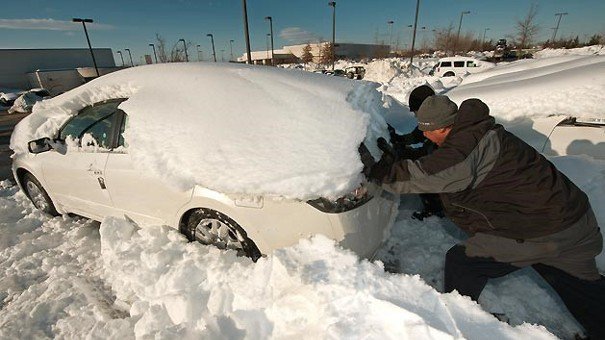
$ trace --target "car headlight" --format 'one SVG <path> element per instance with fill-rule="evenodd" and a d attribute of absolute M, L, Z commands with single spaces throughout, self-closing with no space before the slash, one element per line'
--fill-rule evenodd
<path fill-rule="evenodd" d="M 327 213 L 340 213 L 348 211 L 360 206 L 371 200 L 373 197 L 368 191 L 366 187 L 362 185 L 350 193 L 335 200 L 331 200 L 324 197 L 307 201 L 308 204 L 321 211 Z"/>

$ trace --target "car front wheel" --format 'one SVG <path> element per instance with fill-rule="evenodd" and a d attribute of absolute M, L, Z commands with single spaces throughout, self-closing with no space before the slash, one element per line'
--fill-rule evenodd
<path fill-rule="evenodd" d="M 261 257 L 261 253 L 255 243 L 249 238 L 244 230 L 232 219 L 221 213 L 211 209 L 201 208 L 192 212 L 185 221 L 181 224 L 180 231 L 186 236 L 189 241 L 196 241 L 206 245 L 213 245 L 220 249 L 231 249 L 236 251 L 239 256 L 245 256 L 249 257 L 254 261 Z"/>
<path fill-rule="evenodd" d="M 26 173 L 23 178 L 23 187 L 27 196 L 32 202 L 36 208 L 44 212 L 53 216 L 57 216 L 59 215 L 52 201 L 37 179 L 32 175 L 30 173 Z"/>

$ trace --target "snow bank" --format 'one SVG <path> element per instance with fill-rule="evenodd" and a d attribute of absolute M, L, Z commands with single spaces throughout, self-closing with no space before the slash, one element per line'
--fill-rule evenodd
<path fill-rule="evenodd" d="M 0 339 L 37 339 L 48 338 L 81 339 L 87 338 L 120 339 L 132 338 L 132 326 L 128 319 L 128 311 L 114 305 L 115 295 L 101 277 L 103 271 L 100 249 L 98 223 L 86 220 L 59 217 L 51 219 L 34 208 L 24 194 L 8 181 L 0 181 L 0 269 Z"/>
<path fill-rule="evenodd" d="M 442 295 L 424 283 L 418 276 L 386 274 L 380 263 L 360 262 L 354 254 L 336 247 L 333 241 L 321 236 L 301 241 L 297 246 L 279 250 L 253 264 L 248 259 L 236 257 L 234 252 L 227 252 L 193 243 L 188 244 L 182 236 L 170 228 L 138 228 L 124 220 L 110 218 L 101 225 L 102 254 L 108 277 L 119 298 L 130 303 L 136 337 L 239 338 L 259 339 L 276 338 L 316 339 L 321 338 L 345 339 L 358 337 L 384 339 L 460 338 L 479 339 L 487 333 L 501 339 L 515 339 L 522 337 L 537 339 L 554 338 L 542 327 L 525 324 L 516 328 L 500 322 L 469 299 L 456 293 Z"/>
<path fill-rule="evenodd" d="M 605 117 L 605 111 L 602 104 L 605 91 L 605 56 L 565 56 L 532 60 L 523 60 L 497 67 L 482 73 L 469 75 L 460 85 L 447 93 L 450 98 L 459 104 L 467 98 L 478 98 L 484 101 L 490 108 L 491 114 L 501 120 L 508 121 L 521 118 L 532 119 L 558 114 L 582 117 Z"/>
<path fill-rule="evenodd" d="M 548 48 L 538 51 L 533 54 L 534 58 L 547 58 L 566 55 L 605 55 L 605 45 L 593 45 L 579 48 L 565 49 L 556 49 Z"/>
<path fill-rule="evenodd" d="M 379 156 L 374 140 L 386 134 L 386 126 L 382 117 L 396 102 L 383 109 L 382 97 L 374 84 L 298 71 L 240 65 L 220 65 L 200 63 L 151 65 L 133 68 L 109 74 L 60 96 L 36 105 L 33 114 L 18 124 L 11 140 L 11 148 L 17 153 L 26 153 L 27 142 L 40 137 L 52 136 L 66 120 L 84 106 L 110 98 L 130 98 L 119 106 L 130 116 L 125 138 L 135 167 L 176 187 L 187 189 L 197 184 L 224 193 L 273 195 L 304 199 L 322 196 L 335 197 L 353 190 L 363 179 L 358 147 L 365 138 L 369 149 Z"/>

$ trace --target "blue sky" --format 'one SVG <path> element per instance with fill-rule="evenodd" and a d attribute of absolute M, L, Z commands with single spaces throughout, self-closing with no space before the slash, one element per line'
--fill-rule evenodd
<path fill-rule="evenodd" d="M 183 38 L 200 47 L 205 58 L 209 57 L 210 41 L 206 34 L 214 33 L 218 58 L 222 48 L 226 59 L 229 55 L 229 40 L 234 39 L 234 54 L 241 55 L 245 48 L 243 35 L 242 0 L 174 0 L 120 1 L 58 0 L 50 1 L 34 0 L 6 1 L 0 14 L 0 48 L 36 48 L 87 47 L 81 26 L 70 22 L 72 17 L 86 17 L 96 20 L 89 28 L 93 47 L 111 47 L 114 51 L 131 48 L 136 63 L 143 54 L 151 54 L 148 44 L 155 42 L 155 34 L 159 33 L 171 44 Z M 531 3 L 539 5 L 537 21 L 541 28 L 538 38 L 542 40 L 551 36 L 556 23 L 554 13 L 569 12 L 562 20 L 558 36 L 578 36 L 582 39 L 596 33 L 605 33 L 605 0 L 546 0 L 538 1 L 516 0 L 499 1 L 489 0 L 422 0 L 418 24 L 428 28 L 421 38 L 430 39 L 430 30 L 452 24 L 457 28 L 461 11 L 470 10 L 471 14 L 464 16 L 462 32 L 473 31 L 480 37 L 488 27 L 487 38 L 497 39 L 513 33 L 515 21 L 526 14 Z M 285 44 L 302 43 L 307 40 L 330 39 L 332 14 L 327 0 L 247 0 L 252 49 L 265 49 L 269 23 L 263 17 L 271 15 L 274 19 L 275 48 Z M 393 20 L 393 44 L 399 39 L 400 47 L 410 42 L 411 31 L 405 26 L 413 23 L 416 0 L 340 0 L 336 6 L 337 41 L 346 42 L 373 43 L 376 39 L 389 42 L 387 21 Z"/>

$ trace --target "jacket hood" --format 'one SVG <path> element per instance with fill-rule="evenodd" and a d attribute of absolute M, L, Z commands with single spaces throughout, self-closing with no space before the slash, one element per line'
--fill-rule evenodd
<path fill-rule="evenodd" d="M 490 110 L 488 106 L 483 102 L 480 99 L 474 98 L 468 99 L 462 102 L 458 110 L 454 124 L 454 128 L 472 125 L 485 121 L 490 121 L 495 122 L 494 118 L 489 115 Z"/>

